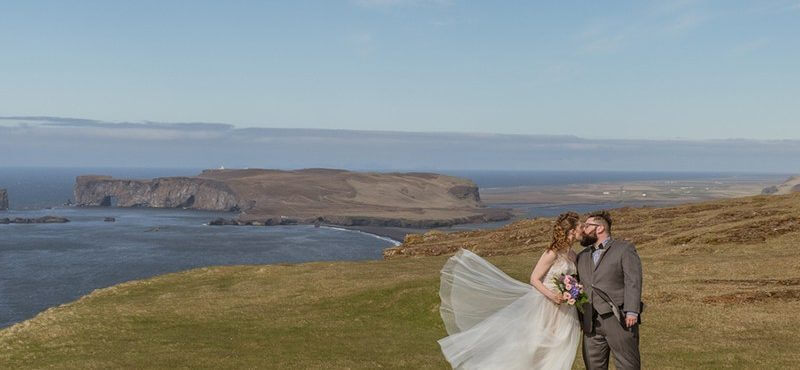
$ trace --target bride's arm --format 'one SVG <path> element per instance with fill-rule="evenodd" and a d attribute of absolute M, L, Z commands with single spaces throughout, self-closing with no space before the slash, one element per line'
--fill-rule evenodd
<path fill-rule="evenodd" d="M 546 297 L 557 304 L 563 303 L 563 298 L 550 290 L 544 285 L 542 281 L 550 268 L 557 258 L 556 253 L 548 249 L 541 257 L 534 268 L 531 277 L 531 285 Z"/>

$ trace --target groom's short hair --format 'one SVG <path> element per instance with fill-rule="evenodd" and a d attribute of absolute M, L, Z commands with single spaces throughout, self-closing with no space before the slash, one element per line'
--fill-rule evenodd
<path fill-rule="evenodd" d="M 594 218 L 601 222 L 606 229 L 609 233 L 611 232 L 612 220 L 611 216 L 609 212 L 605 210 L 600 210 L 602 211 L 597 211 L 593 212 L 588 215 L 589 218 Z"/>

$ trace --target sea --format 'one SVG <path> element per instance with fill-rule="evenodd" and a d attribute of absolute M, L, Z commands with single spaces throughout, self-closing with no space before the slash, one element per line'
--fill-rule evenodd
<path fill-rule="evenodd" d="M 233 213 L 188 210 L 102 207 L 80 208 L 67 206 L 71 198 L 76 176 L 88 174 L 109 175 L 119 178 L 149 178 L 169 176 L 197 175 L 202 169 L 172 168 L 8 168 L 0 168 L 0 187 L 8 190 L 10 210 L 0 212 L 0 218 L 30 218 L 48 215 L 67 217 L 71 222 L 60 224 L 16 224 L 0 225 L 0 329 L 28 319 L 49 308 L 70 302 L 94 290 L 133 280 L 205 266 L 228 265 L 294 263 L 317 261 L 373 260 L 382 258 L 383 249 L 396 245 L 397 241 L 377 235 L 334 227 L 316 227 L 308 225 L 260 227 L 208 226 L 208 222 L 218 217 L 233 218 Z M 760 176 L 756 174 L 655 172 L 467 171 L 439 171 L 448 174 L 472 179 L 480 188 L 655 180 L 680 180 Z M 530 217 L 558 215 L 567 208 L 583 212 L 604 208 L 613 208 L 614 204 L 556 205 L 525 205 L 525 214 Z M 461 225 L 455 229 L 500 227 L 502 222 L 489 225 Z M 115 222 L 106 222 L 105 218 L 113 218 Z"/>

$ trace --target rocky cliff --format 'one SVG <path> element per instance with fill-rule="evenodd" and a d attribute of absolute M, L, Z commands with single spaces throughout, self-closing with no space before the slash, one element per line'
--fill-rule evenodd
<path fill-rule="evenodd" d="M 0 211 L 8 209 L 9 205 L 8 202 L 7 191 L 4 189 L 0 189 Z"/>
<path fill-rule="evenodd" d="M 780 185 L 767 187 L 768 188 L 763 189 L 762 194 L 771 194 L 780 195 L 792 193 L 796 192 L 800 192 L 800 176 L 793 176 Z"/>
<path fill-rule="evenodd" d="M 322 222 L 339 225 L 421 227 L 430 227 L 508 219 L 511 215 L 507 210 L 487 208 L 481 203 L 478 187 L 469 180 L 432 173 L 370 173 L 328 169 L 308 169 L 292 171 L 247 169 L 243 170 L 207 170 L 194 177 L 173 177 L 148 180 L 125 180 L 102 176 L 81 176 L 77 178 L 75 189 L 76 204 L 81 206 L 162 207 L 178 207 L 209 210 L 240 210 L 238 224 L 266 225 Z"/>
<path fill-rule="evenodd" d="M 180 177 L 158 178 L 150 180 L 134 180 L 114 179 L 108 176 L 90 176 L 78 176 L 74 189 L 75 204 L 79 206 L 104 206 L 137 207 L 172 208 L 184 208 L 221 211 L 236 210 L 238 202 L 235 195 L 225 183 L 217 180 L 194 177 Z"/>

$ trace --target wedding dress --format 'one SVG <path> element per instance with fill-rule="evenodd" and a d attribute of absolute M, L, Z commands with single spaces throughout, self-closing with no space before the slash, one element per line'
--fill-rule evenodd
<path fill-rule="evenodd" d="M 529 284 L 515 280 L 484 259 L 462 248 L 458 253 L 450 258 L 441 271 L 440 297 L 442 301 L 440 312 L 449 336 L 438 341 L 445 357 L 455 369 L 570 369 L 575 358 L 580 336 L 580 329 L 575 307 L 566 304 L 556 305 Z M 547 273 L 543 282 L 548 289 L 559 292 L 551 280 L 562 273 L 572 274 L 576 272 L 575 263 L 559 256 Z"/>

